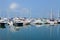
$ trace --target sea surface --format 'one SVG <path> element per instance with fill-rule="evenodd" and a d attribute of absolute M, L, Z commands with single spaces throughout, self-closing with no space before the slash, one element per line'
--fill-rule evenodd
<path fill-rule="evenodd" d="M 27 25 L 19 27 L 17 26 L 10 26 L 6 25 L 5 27 L 1 27 L 0 25 L 0 40 L 60 40 L 60 24 L 55 24 L 57 25 Z"/>

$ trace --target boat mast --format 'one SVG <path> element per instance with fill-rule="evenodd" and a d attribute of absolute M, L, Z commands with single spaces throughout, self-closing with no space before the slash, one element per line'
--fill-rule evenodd
<path fill-rule="evenodd" d="M 53 19 L 53 13 L 51 8 L 51 12 L 50 19 Z"/>
<path fill-rule="evenodd" d="M 0 11 L 0 18 L 1 16 L 1 9 Z"/>
<path fill-rule="evenodd" d="M 0 18 L 1 16 L 1 9 L 0 11 Z"/>
<path fill-rule="evenodd" d="M 28 18 L 31 18 L 31 7 L 30 10 L 30 17 Z"/>
<path fill-rule="evenodd" d="M 9 18 L 9 10 L 7 10 L 7 18 Z"/>
<path fill-rule="evenodd" d="M 28 19 L 32 18 L 31 17 L 31 7 L 29 10 L 29 13 L 28 16 L 29 14 Z"/>
<path fill-rule="evenodd" d="M 58 9 L 58 19 L 60 18 L 60 14 L 59 13 L 60 13 Z"/>

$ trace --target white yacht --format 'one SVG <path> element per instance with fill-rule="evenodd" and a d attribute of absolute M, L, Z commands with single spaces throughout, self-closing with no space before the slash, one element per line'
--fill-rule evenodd
<path fill-rule="evenodd" d="M 54 20 L 48 19 L 47 22 L 47 24 L 49 24 L 53 25 L 54 24 Z"/>
<path fill-rule="evenodd" d="M 60 23 L 60 13 L 59 15 L 60 12 L 58 10 L 58 16 L 57 21 L 59 25 Z"/>
<path fill-rule="evenodd" d="M 32 20 L 33 19 L 24 19 L 23 23 L 25 24 L 23 25 L 30 25 L 30 24 Z"/>
<path fill-rule="evenodd" d="M 0 18 L 0 26 L 5 26 L 6 22 L 7 23 L 5 19 L 4 18 Z"/>
<path fill-rule="evenodd" d="M 10 26 L 13 26 L 13 21 L 10 21 L 10 20 L 6 23 Z"/>
<path fill-rule="evenodd" d="M 23 26 L 23 22 L 17 17 L 16 17 L 12 19 L 14 27 L 15 26 Z"/>
<path fill-rule="evenodd" d="M 40 18 L 36 18 L 38 19 L 33 19 L 35 20 L 31 23 L 33 24 L 40 25 L 44 23 Z"/>
<path fill-rule="evenodd" d="M 23 26 L 23 22 L 17 17 L 14 18 L 10 19 L 9 18 L 8 24 L 11 26 Z"/>
<path fill-rule="evenodd" d="M 58 24 L 60 24 L 60 19 L 57 20 Z"/>
<path fill-rule="evenodd" d="M 53 19 L 46 19 L 45 25 L 46 24 L 51 24 L 52 25 L 57 24 L 57 20 Z"/>

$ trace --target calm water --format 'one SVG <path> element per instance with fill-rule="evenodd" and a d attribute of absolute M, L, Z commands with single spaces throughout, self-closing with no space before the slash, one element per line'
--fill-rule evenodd
<path fill-rule="evenodd" d="M 51 26 L 49 25 L 38 25 L 40 26 L 36 25 L 28 25 L 30 26 L 18 27 L 12 26 L 0 27 L 0 40 L 60 40 L 60 25 Z"/>

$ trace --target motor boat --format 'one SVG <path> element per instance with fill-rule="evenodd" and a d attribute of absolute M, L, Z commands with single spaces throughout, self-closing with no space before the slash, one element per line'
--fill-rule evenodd
<path fill-rule="evenodd" d="M 41 19 L 33 19 L 35 20 L 31 23 L 34 24 L 40 25 L 44 23 Z"/>
<path fill-rule="evenodd" d="M 16 26 L 23 26 L 23 22 L 17 17 L 13 18 L 12 22 L 13 20 L 13 25 Z"/>
<path fill-rule="evenodd" d="M 4 18 L 0 18 L 0 26 L 5 26 L 6 22 L 7 23 L 5 19 Z"/>

